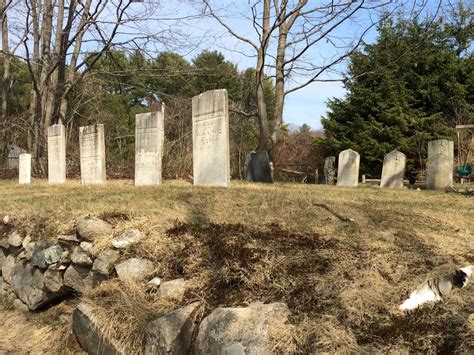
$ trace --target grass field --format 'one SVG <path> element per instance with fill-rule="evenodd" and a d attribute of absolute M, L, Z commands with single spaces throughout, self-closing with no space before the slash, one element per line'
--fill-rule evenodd
<path fill-rule="evenodd" d="M 184 277 L 192 281 L 183 304 L 199 299 L 206 303 L 206 313 L 218 305 L 243 305 L 256 300 L 287 303 L 291 311 L 290 326 L 275 337 L 275 351 L 301 353 L 350 351 L 411 352 L 474 352 L 474 286 L 455 292 L 446 300 L 406 315 L 397 310 L 399 303 L 427 276 L 474 263 L 474 197 L 470 194 L 408 190 L 382 190 L 374 187 L 342 188 L 332 186 L 287 184 L 262 185 L 233 182 L 230 189 L 194 187 L 185 182 L 171 181 L 157 187 L 136 188 L 131 181 L 108 181 L 106 186 L 82 187 L 76 180 L 60 186 L 50 186 L 44 181 L 35 180 L 31 186 L 18 186 L 15 181 L 0 181 L 0 215 L 10 214 L 18 229 L 37 238 L 51 238 L 73 231 L 75 218 L 83 213 L 98 216 L 113 223 L 116 233 L 132 226 L 146 232 L 147 238 L 139 247 L 127 251 L 125 256 L 138 255 L 153 260 L 157 266 L 156 273 L 166 279 Z M 140 332 L 149 319 L 178 305 L 163 305 L 131 288 L 129 294 L 112 282 L 85 297 L 102 309 L 105 317 L 113 317 L 114 310 L 121 308 L 123 314 L 109 325 L 119 334 L 126 331 L 135 334 L 123 344 L 131 352 L 137 350 L 142 339 Z M 3 339 L 14 339 L 13 329 L 0 324 L 0 349 L 7 349 Z M 95 242 L 97 249 L 107 248 L 111 236 Z M 32 315 L 41 330 L 45 315 Z M 134 308 L 133 303 L 140 304 L 141 312 Z M 57 309 L 45 310 L 59 314 Z"/>

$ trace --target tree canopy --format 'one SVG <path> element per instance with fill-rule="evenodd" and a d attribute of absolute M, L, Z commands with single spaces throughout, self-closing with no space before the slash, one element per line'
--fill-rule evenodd
<path fill-rule="evenodd" d="M 342 150 L 350 148 L 361 153 L 362 172 L 380 176 L 384 155 L 396 148 L 407 154 L 409 169 L 422 169 L 425 163 L 427 142 L 434 139 L 453 138 L 453 128 L 455 124 L 474 122 L 474 58 L 469 49 L 474 33 L 472 15 L 461 7 L 447 18 L 431 21 L 397 19 L 389 18 L 381 23 L 378 29 L 378 36 L 374 44 L 367 44 L 362 49 L 352 54 L 344 83 L 347 93 L 345 98 L 328 100 L 329 111 L 322 121 L 326 136 L 324 146 L 329 154 L 336 154 Z"/>

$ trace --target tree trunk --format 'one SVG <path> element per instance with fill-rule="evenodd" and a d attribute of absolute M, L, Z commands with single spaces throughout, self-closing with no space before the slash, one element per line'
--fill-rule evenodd
<path fill-rule="evenodd" d="M 85 5 L 81 19 L 79 25 L 79 30 L 75 41 L 75 45 L 71 59 L 64 78 L 64 84 L 62 88 L 59 105 L 59 109 L 57 121 L 64 123 L 66 122 L 66 116 L 69 104 L 68 100 L 69 98 L 69 94 L 73 87 L 75 82 L 76 76 L 76 68 L 82 44 L 83 37 L 88 27 L 86 26 L 89 15 L 90 8 L 93 0 L 87 0 Z M 64 34 L 65 38 L 64 41 L 68 41 L 69 33 L 70 29 Z M 76 0 L 71 0 L 74 4 L 76 4 Z M 66 69 L 64 66 L 64 72 Z"/>
<path fill-rule="evenodd" d="M 0 110 L 0 127 L 1 131 L 0 134 L 1 148 L 0 157 L 0 166 L 6 168 L 8 157 L 9 136 L 7 133 L 9 114 L 9 103 L 10 97 L 11 75 L 10 71 L 11 63 L 11 59 L 9 47 L 8 25 L 7 10 L 7 5 L 5 0 L 0 0 L 0 12 L 2 24 L 2 53 L 1 55 L 3 63 L 3 72 L 1 85 L 2 99 Z"/>
<path fill-rule="evenodd" d="M 274 91 L 275 93 L 275 110 L 274 117 L 275 123 L 274 128 L 272 134 L 272 147 L 277 143 L 282 124 L 283 124 L 283 113 L 285 93 L 284 83 L 285 79 L 284 67 L 285 61 L 285 56 L 287 40 L 287 29 L 285 24 L 281 24 L 279 30 L 278 45 L 277 49 L 276 66 L 276 73 L 275 71 L 276 79 Z"/>
<path fill-rule="evenodd" d="M 262 43 L 258 51 L 256 77 L 257 84 L 256 89 L 257 105 L 259 129 L 260 134 L 257 149 L 257 151 L 267 151 L 269 147 L 269 130 L 267 110 L 264 91 L 265 71 L 265 58 L 269 42 L 270 28 L 270 0 L 264 0 L 264 8 L 262 22 Z"/>

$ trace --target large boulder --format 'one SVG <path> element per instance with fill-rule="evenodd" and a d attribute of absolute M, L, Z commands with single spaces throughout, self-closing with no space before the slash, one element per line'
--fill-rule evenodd
<path fill-rule="evenodd" d="M 83 250 L 79 246 L 75 246 L 77 247 L 74 247 L 71 255 L 71 260 L 74 264 L 82 266 L 91 266 L 93 262 L 91 258 L 88 253 Z"/>
<path fill-rule="evenodd" d="M 79 293 L 84 293 L 99 285 L 103 279 L 96 274 L 92 272 L 90 268 L 71 264 L 66 270 L 63 277 L 64 281 L 64 285 L 74 290 Z"/>
<path fill-rule="evenodd" d="M 11 287 L 12 289 L 20 300 L 27 305 L 30 310 L 35 310 L 44 305 L 48 304 L 51 300 L 64 295 L 66 291 L 65 289 L 61 289 L 56 292 L 51 292 L 46 289 L 44 279 L 44 275 L 41 270 L 32 266 L 26 262 L 20 262 L 15 264 L 11 274 Z"/>
<path fill-rule="evenodd" d="M 114 268 L 115 263 L 116 263 L 120 256 L 120 252 L 116 250 L 112 250 L 108 249 L 98 254 L 97 258 L 94 261 L 92 268 L 92 270 L 101 274 L 105 275 L 109 275 Z"/>
<path fill-rule="evenodd" d="M 255 302 L 244 308 L 226 308 L 220 307 L 216 309 L 201 322 L 195 345 L 195 354 L 251 354 L 253 355 L 271 353 L 270 335 L 269 337 L 271 326 L 285 323 L 290 313 L 286 305 L 281 303 L 264 304 L 260 302 Z"/>
<path fill-rule="evenodd" d="M 73 330 L 81 347 L 89 354 L 106 354 L 108 355 L 119 354 L 119 348 L 113 338 L 108 337 L 100 331 L 97 320 L 91 307 L 84 303 L 80 303 L 73 313 Z"/>
<path fill-rule="evenodd" d="M 54 241 L 48 240 L 42 240 L 40 241 L 34 242 L 32 253 L 31 262 L 32 265 L 42 269 L 46 269 L 50 265 L 56 263 L 60 261 L 63 250 L 59 245 L 55 245 Z"/>
<path fill-rule="evenodd" d="M 62 265 L 50 265 L 44 274 L 44 281 L 45 287 L 48 291 L 53 292 L 61 292 L 65 291 L 64 278 L 63 280 L 64 271 L 66 267 Z"/>
<path fill-rule="evenodd" d="M 112 246 L 118 249 L 125 248 L 126 248 L 131 245 L 137 244 L 143 237 L 143 233 L 136 229 L 129 229 L 124 232 L 118 236 L 112 239 Z"/>
<path fill-rule="evenodd" d="M 77 232 L 79 236 L 87 240 L 91 241 L 98 237 L 111 234 L 113 230 L 112 226 L 108 223 L 98 218 L 90 216 L 80 216 L 76 221 Z"/>
<path fill-rule="evenodd" d="M 6 283 L 11 284 L 11 277 L 12 271 L 15 265 L 15 257 L 11 255 L 8 255 L 5 259 L 2 265 L 2 275 L 3 279 Z"/>
<path fill-rule="evenodd" d="M 201 302 L 195 302 L 165 315 L 151 322 L 146 326 L 145 333 L 145 354 L 188 354 L 191 347 L 191 343 L 194 331 L 197 327 L 196 322 L 199 313 Z"/>
<path fill-rule="evenodd" d="M 139 281 L 145 278 L 149 274 L 153 271 L 153 264 L 150 260 L 144 259 L 135 258 L 131 258 L 115 266 L 116 271 L 119 278 L 123 281 Z"/>
<path fill-rule="evenodd" d="M 161 298 L 172 300 L 176 300 L 180 301 L 183 297 L 187 286 L 186 281 L 181 278 L 173 280 L 170 281 L 162 282 L 158 290 L 157 295 Z"/>

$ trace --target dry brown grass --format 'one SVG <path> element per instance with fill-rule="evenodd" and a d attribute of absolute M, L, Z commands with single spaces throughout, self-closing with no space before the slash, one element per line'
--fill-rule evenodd
<path fill-rule="evenodd" d="M 276 352 L 299 353 L 326 352 L 436 352 L 474 352 L 474 303 L 473 286 L 455 293 L 444 301 L 407 315 L 398 313 L 397 306 L 430 273 L 440 273 L 474 262 L 474 201 L 472 195 L 453 193 L 408 190 L 394 191 L 367 187 L 352 189 L 313 185 L 276 184 L 272 186 L 233 182 L 230 189 L 193 187 L 183 182 L 168 182 L 158 187 L 134 188 L 130 182 L 112 181 L 105 186 L 81 187 L 77 182 L 51 187 L 41 180 L 30 186 L 17 186 L 12 182 L 0 182 L 0 214 L 10 213 L 22 232 L 45 238 L 73 231 L 75 217 L 85 213 L 102 217 L 115 225 L 114 235 L 128 228 L 139 228 L 148 236 L 138 247 L 127 250 L 123 257 L 138 256 L 152 259 L 156 266 L 155 273 L 165 279 L 185 277 L 191 284 L 181 304 L 167 304 L 144 292 L 142 285 L 121 285 L 114 281 L 106 283 L 86 297 L 104 321 L 101 327 L 115 337 L 128 352 L 138 352 L 143 342 L 143 328 L 149 320 L 169 310 L 196 300 L 204 302 L 206 314 L 218 305 L 239 306 L 258 300 L 266 302 L 286 302 L 292 312 L 289 327 L 273 335 Z M 325 204 L 338 214 L 350 217 L 354 222 L 343 222 L 331 212 L 314 204 Z M 94 242 L 99 250 L 109 246 L 110 237 Z"/>
<path fill-rule="evenodd" d="M 83 297 L 83 301 L 87 303 L 93 311 L 94 317 L 94 322 L 106 337 L 115 340 L 116 348 L 125 354 L 138 354 L 143 350 L 144 342 L 145 328 L 148 323 L 161 315 L 164 315 L 177 306 L 172 302 L 156 298 L 155 294 L 145 293 L 143 285 L 131 281 L 122 283 L 115 279 L 103 283 L 100 288 L 95 289 Z"/>
<path fill-rule="evenodd" d="M 72 314 L 73 306 L 62 304 L 50 308 L 42 313 L 26 313 L 10 309 L 6 309 L 0 305 L 0 353 L 37 354 L 85 354 L 79 346 L 73 335 L 71 322 L 65 322 Z M 60 316 L 65 317 L 63 321 Z"/>

